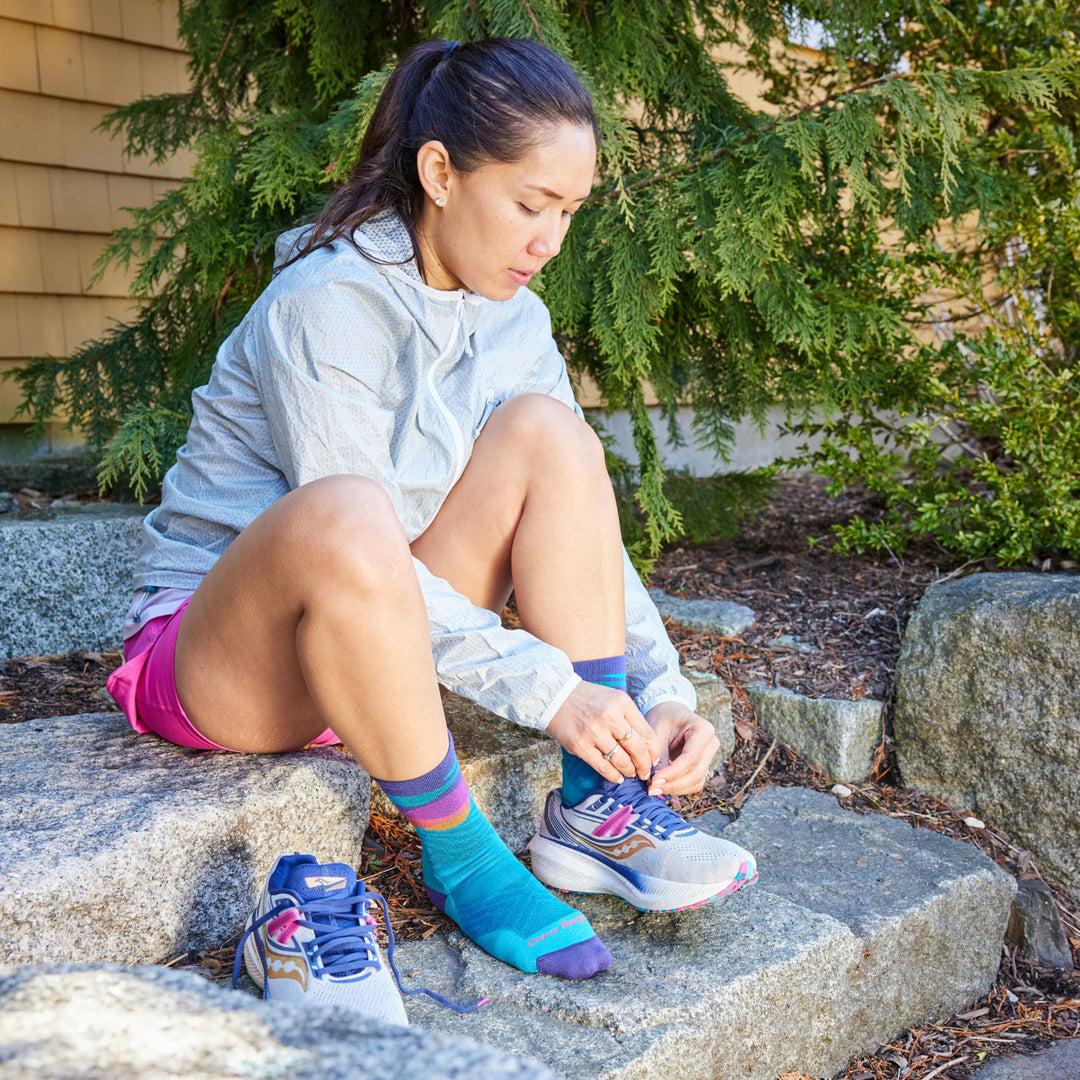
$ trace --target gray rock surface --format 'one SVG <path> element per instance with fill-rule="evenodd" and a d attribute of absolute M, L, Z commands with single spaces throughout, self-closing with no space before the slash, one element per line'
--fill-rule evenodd
<path fill-rule="evenodd" d="M 906 783 L 973 812 L 1000 828 L 1014 845 L 1031 850 L 1041 873 L 1074 891 L 1080 890 L 1080 624 L 1080 576 L 1044 574 L 981 573 L 928 589 L 909 623 L 896 672 L 896 700 L 893 723 L 901 772 Z"/>
<path fill-rule="evenodd" d="M 833 797 L 806 790 L 769 788 L 745 804 L 740 819 L 724 833 L 758 854 L 761 879 L 757 885 L 726 900 L 677 914 L 639 914 L 613 898 L 573 896 L 614 955 L 611 970 L 579 984 L 518 973 L 491 959 L 459 935 L 399 946 L 401 969 L 419 969 L 426 984 L 462 1000 L 489 994 L 493 1002 L 478 1013 L 469 1032 L 509 1053 L 533 1055 L 572 1080 L 772 1080 L 785 1069 L 830 1077 L 857 1052 L 874 1049 L 909 1024 L 950 1014 L 980 997 L 995 977 L 1015 881 L 973 847 L 887 817 L 846 813 Z M 444 1031 L 456 1030 L 456 1019 L 424 1001 L 410 1006 L 413 1021 Z"/>
<path fill-rule="evenodd" d="M 1045 1054 L 1028 1056 L 1018 1055 L 998 1058 L 972 1073 L 973 1080 L 1080 1080 L 1080 1040 L 1060 1040 Z"/>
<path fill-rule="evenodd" d="M 0 970 L 0 1080 L 163 1080 L 182 1076 L 186 1080 L 356 1080 L 359 1076 L 389 1080 L 556 1080 L 553 1073 L 532 1061 L 512 1058 L 468 1038 L 470 1017 L 458 1017 L 454 1036 L 377 1024 L 347 1010 L 327 1005 L 267 1003 L 219 988 L 193 974 L 152 967 L 27 966 Z"/>
<path fill-rule="evenodd" d="M 135 735 L 122 715 L 105 712 L 0 726 L 0 911 L 6 931 L 0 939 L 0 962 L 114 961 L 136 963 L 160 961 L 182 949 L 220 943 L 241 928 L 277 855 L 295 850 L 312 853 L 323 860 L 356 861 L 367 821 L 369 779 L 356 762 L 333 749 L 319 749 L 284 755 L 242 755 L 181 749 L 150 735 Z"/>
<path fill-rule="evenodd" d="M 94 650 L 117 648 L 121 644 L 123 620 L 132 596 L 132 569 L 141 539 L 141 522 L 147 511 L 146 507 L 110 505 L 104 508 L 94 506 L 0 517 L 0 659 L 34 654 L 49 655 L 84 648 Z"/>
<path fill-rule="evenodd" d="M 875 749 L 882 739 L 882 703 L 871 699 L 851 700 L 806 697 L 783 687 L 749 685 L 744 688 L 760 721 L 780 742 L 820 768 L 834 780 L 862 782 L 869 774 Z"/>
<path fill-rule="evenodd" d="M 702 599 L 691 600 L 670 596 L 663 589 L 650 589 L 649 593 L 662 617 L 668 618 L 689 629 L 713 633 L 723 636 L 730 636 L 740 634 L 754 623 L 756 616 L 750 608 L 733 602 Z"/>
<path fill-rule="evenodd" d="M 464 777 L 478 807 L 484 812 L 506 844 L 514 851 L 522 849 L 537 829 L 548 791 L 561 783 L 561 750 L 552 738 L 517 726 L 456 695 L 447 693 L 442 702 L 454 740 Z M 698 712 L 713 724 L 721 745 L 716 764 L 730 756 L 735 744 L 730 692 L 718 676 L 682 668 L 682 672 L 695 686 L 698 696 Z M 397 815 L 397 810 L 375 783 L 371 785 L 371 807 L 382 814 Z"/>
<path fill-rule="evenodd" d="M 55 494 L 66 493 L 95 484 L 100 454 L 90 449 L 81 449 L 41 455 L 18 461 L 0 461 L 0 488 L 14 491 L 26 487 Z"/>
<path fill-rule="evenodd" d="M 1014 900 L 1006 934 L 1007 938 L 1025 950 L 1035 963 L 1058 968 L 1073 969 L 1073 954 L 1062 924 L 1057 906 L 1049 889 L 1038 879 L 1026 879 L 1018 881 L 1018 891 Z"/>
<path fill-rule="evenodd" d="M 720 745 L 714 764 L 729 760 L 735 748 L 735 734 L 733 721 L 731 693 L 724 681 L 716 673 L 702 672 L 683 667 L 680 672 L 694 685 L 697 696 L 697 713 L 712 723 Z"/>

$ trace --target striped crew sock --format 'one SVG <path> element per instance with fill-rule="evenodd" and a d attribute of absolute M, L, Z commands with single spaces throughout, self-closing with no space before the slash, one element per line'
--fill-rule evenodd
<path fill-rule="evenodd" d="M 590 766 L 563 748 L 562 754 L 562 783 L 561 788 L 563 803 L 569 806 L 577 805 L 590 794 L 599 790 L 604 778 Z M 625 654 L 601 659 L 573 662 L 573 669 L 583 680 L 625 691 L 627 683 Z"/>
<path fill-rule="evenodd" d="M 511 853 L 472 800 L 458 765 L 451 735 L 447 755 L 433 770 L 411 781 L 376 781 L 416 830 L 421 839 L 423 880 L 431 902 L 456 922 L 463 932 L 488 953 L 523 971 L 544 973 L 571 979 L 587 978 L 610 966 L 610 954 L 596 936 L 584 915 L 552 896 Z"/>

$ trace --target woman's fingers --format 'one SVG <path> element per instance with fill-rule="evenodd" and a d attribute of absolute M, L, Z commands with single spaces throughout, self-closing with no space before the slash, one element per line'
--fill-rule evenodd
<path fill-rule="evenodd" d="M 625 779 L 627 775 L 633 775 L 633 765 L 626 753 L 615 743 L 613 748 L 614 754 L 610 750 L 603 752 L 597 747 L 593 747 L 590 752 L 579 755 L 602 776 L 613 783 L 618 783 Z M 629 773 L 624 773 L 623 768 L 629 769 Z M 611 752 L 611 757 L 606 756 Z"/>
<path fill-rule="evenodd" d="M 686 725 L 682 732 L 680 753 L 668 765 L 657 771 L 650 786 L 651 792 L 675 795 L 694 793 L 701 790 L 704 785 L 711 762 L 719 748 L 719 742 L 711 725 L 702 720 Z"/>
<path fill-rule="evenodd" d="M 655 733 L 626 693 L 583 681 L 573 690 L 548 726 L 549 733 L 572 753 L 579 757 L 607 779 L 616 783 L 635 774 L 644 780 L 648 778 L 659 755 L 659 744 Z"/>
<path fill-rule="evenodd" d="M 615 756 L 614 760 L 618 759 L 621 770 L 625 776 L 636 775 L 643 780 L 647 780 L 659 755 L 659 746 L 654 732 L 632 702 L 627 699 L 630 708 L 625 712 L 626 726 L 615 737 L 623 753 Z M 628 768 L 623 768 L 623 756 L 628 760 Z"/>
<path fill-rule="evenodd" d="M 618 703 L 622 706 L 617 714 L 607 718 L 609 723 L 601 726 L 596 747 L 607 769 L 594 764 L 594 768 L 608 779 L 616 783 L 627 777 L 636 775 L 644 781 L 651 775 L 657 747 L 655 734 L 627 696 L 621 695 L 626 701 Z"/>

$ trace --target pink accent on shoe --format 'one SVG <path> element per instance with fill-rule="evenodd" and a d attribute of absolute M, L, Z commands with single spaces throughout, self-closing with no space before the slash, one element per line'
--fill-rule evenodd
<path fill-rule="evenodd" d="M 290 908 L 269 922 L 267 928 L 268 935 L 277 939 L 281 944 L 288 944 L 294 934 L 300 927 L 301 923 L 295 909 Z"/>
<path fill-rule="evenodd" d="M 599 837 L 611 835 L 617 835 L 622 832 L 633 815 L 634 811 L 630 804 L 622 807 L 594 830 L 593 835 Z"/>

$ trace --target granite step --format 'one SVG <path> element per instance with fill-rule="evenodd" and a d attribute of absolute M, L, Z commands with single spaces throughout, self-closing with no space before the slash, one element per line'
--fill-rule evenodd
<path fill-rule="evenodd" d="M 63 962 L 155 963 L 183 950 L 219 944 L 240 929 L 273 862 L 283 851 L 310 851 L 330 859 L 356 860 L 368 819 L 369 778 L 351 758 L 330 748 L 276 756 L 246 756 L 181 749 L 151 736 L 135 736 L 122 714 L 100 712 L 0 726 L 0 916 L 6 931 L 0 938 L 0 963 Z"/>
<path fill-rule="evenodd" d="M 608 897 L 575 897 L 615 956 L 612 970 L 581 985 L 517 972 L 488 957 L 459 934 L 398 946 L 399 969 L 459 1000 L 490 995 L 493 1004 L 466 1018 L 412 999 L 407 1006 L 413 1023 L 447 1035 L 475 1038 L 511 1056 L 535 1058 L 569 1080 L 714 1077 L 718 1080 L 770 1080 L 786 1069 L 831 1076 L 853 1053 L 874 1048 L 907 1025 L 963 1009 L 987 989 L 994 976 L 1015 882 L 971 846 L 882 816 L 859 817 L 818 792 L 773 788 L 750 800 L 726 833 L 758 854 L 762 880 L 736 897 L 677 915 L 643 915 Z M 0 727 L 0 750 L 9 766 L 0 779 L 0 909 L 9 932 L 0 943 L 0 963 L 161 961 L 178 950 L 219 943 L 239 928 L 275 855 L 294 848 L 327 859 L 355 861 L 368 807 L 368 778 L 354 761 L 332 748 L 267 758 L 191 752 L 131 733 L 119 714 L 93 714 Z M 493 745 L 487 758 L 494 777 L 499 755 Z M 537 754 L 519 750 L 517 768 Z"/>
<path fill-rule="evenodd" d="M 399 1080 L 558 1080 L 552 1072 L 537 1063 L 507 1055 L 462 1036 L 448 1037 L 414 1028 L 375 1024 L 354 1012 L 321 1004 L 268 1003 L 218 988 L 194 974 L 157 967 L 27 966 L 0 970 L 0 1080 L 177 1080 L 355 1080 L 359 1077 Z"/>
<path fill-rule="evenodd" d="M 308 851 L 327 861 L 357 862 L 370 804 L 386 813 L 398 813 L 353 759 L 332 747 L 285 755 L 245 756 L 182 749 L 149 736 L 135 736 L 122 714 L 107 712 L 0 725 L 0 756 L 7 765 L 0 777 L 0 909 L 13 931 L 0 941 L 0 962 L 71 961 L 153 963 L 182 950 L 220 943 L 241 927 L 253 897 L 277 855 L 290 850 Z M 514 851 L 522 848 L 536 829 L 547 792 L 559 783 L 559 750 L 548 736 L 521 729 L 452 694 L 444 702 L 467 780 L 478 803 Z M 701 701 L 730 752 L 734 740 L 727 689 L 719 679 L 691 673 L 701 688 Z"/>
<path fill-rule="evenodd" d="M 469 1034 L 507 1053 L 535 1057 L 569 1080 L 768 1080 L 785 1072 L 832 1077 L 855 1054 L 874 1050 L 908 1025 L 947 1016 L 970 1005 L 989 989 L 995 976 L 1015 881 L 972 846 L 880 815 L 860 816 L 843 810 L 833 797 L 810 790 L 768 788 L 749 801 L 725 835 L 754 851 L 759 859 L 759 883 L 722 901 L 677 914 L 642 914 L 609 897 L 572 897 L 613 953 L 611 970 L 580 984 L 522 974 L 493 960 L 459 934 L 398 947 L 400 969 L 417 969 L 426 984 L 461 1000 L 489 995 L 492 1004 L 462 1020 L 424 1002 L 408 1004 L 411 1022 L 439 1031 Z"/>
<path fill-rule="evenodd" d="M 132 594 L 132 569 L 141 538 L 142 520 L 149 508 L 133 505 L 105 504 L 65 509 L 0 515 L 0 660 L 29 655 L 51 655 L 83 648 L 95 651 L 120 647 L 123 622 Z"/>

